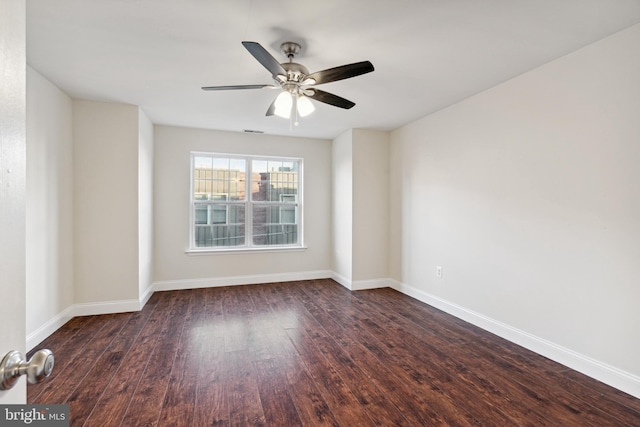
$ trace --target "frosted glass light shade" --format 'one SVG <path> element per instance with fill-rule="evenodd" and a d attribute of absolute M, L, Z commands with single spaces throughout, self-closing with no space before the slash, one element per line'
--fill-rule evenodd
<path fill-rule="evenodd" d="M 289 92 L 285 91 L 279 94 L 274 103 L 275 107 L 274 114 L 280 117 L 286 118 L 290 118 L 293 101 L 292 96 Z"/>
<path fill-rule="evenodd" d="M 302 117 L 304 117 L 312 113 L 315 109 L 315 108 L 312 102 L 305 96 L 300 96 L 297 100 L 297 104 L 298 114 Z"/>

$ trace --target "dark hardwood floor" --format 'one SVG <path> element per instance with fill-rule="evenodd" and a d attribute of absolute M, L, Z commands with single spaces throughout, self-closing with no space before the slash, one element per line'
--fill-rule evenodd
<path fill-rule="evenodd" d="M 257 426 L 337 425 L 342 426 L 471 426 L 640 426 L 640 400 L 578 373 L 391 289 L 350 292 L 331 280 L 310 281 L 155 293 L 141 312 L 74 318 L 36 348 L 50 348 L 55 352 L 56 366 L 50 379 L 40 384 L 28 386 L 28 403 L 69 403 L 73 426 L 216 426 L 220 425 Z"/>

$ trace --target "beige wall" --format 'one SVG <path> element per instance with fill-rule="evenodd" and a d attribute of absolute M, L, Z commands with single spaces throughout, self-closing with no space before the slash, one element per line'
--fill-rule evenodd
<path fill-rule="evenodd" d="M 389 169 L 388 165 L 390 133 L 360 129 L 353 129 L 353 136 L 353 281 L 359 282 L 383 279 L 388 278 L 389 235 Z"/>
<path fill-rule="evenodd" d="M 389 133 L 362 129 L 352 129 L 338 136 L 332 143 L 332 156 L 333 246 L 332 257 L 334 278 L 349 289 L 358 289 L 385 286 L 388 277 L 389 217 L 389 174 L 388 165 L 389 143 Z"/>
<path fill-rule="evenodd" d="M 391 138 L 391 195 L 392 276 L 408 290 L 467 312 L 535 337 L 545 351 L 557 346 L 567 354 L 575 352 L 577 365 L 581 359 L 614 375 L 635 383 L 635 394 L 640 396 L 639 367 L 640 285 L 640 191 L 640 119 L 640 29 L 637 25 L 446 109 L 394 131 Z M 436 265 L 443 266 L 443 279 L 435 278 Z"/>
<path fill-rule="evenodd" d="M 27 311 L 26 315 L 27 335 L 37 334 L 39 328 L 73 305 L 73 221 L 72 102 L 70 98 L 33 69 L 27 67 L 27 189 L 26 212 L 26 279 Z M 69 318 L 63 318 L 62 323 Z"/>
<path fill-rule="evenodd" d="M 153 280 L 153 125 L 144 112 L 137 107 L 120 104 L 73 100 L 33 69 L 28 68 L 27 149 L 27 228 L 26 232 L 27 264 L 27 344 L 30 349 L 73 316 L 80 315 L 137 310 L 151 294 Z"/>
<path fill-rule="evenodd" d="M 74 124 L 73 128 L 74 150 L 74 257 L 75 303 L 102 303 L 112 301 L 139 300 L 138 195 L 138 154 L 139 122 L 138 107 L 120 104 L 73 100 Z"/>
<path fill-rule="evenodd" d="M 331 249 L 331 146 L 330 141 L 323 140 L 248 134 L 162 126 L 156 126 L 154 132 L 155 139 L 154 220 L 155 237 L 154 278 L 160 287 L 205 286 L 220 283 L 224 284 L 226 279 L 239 277 L 249 281 L 253 278 L 273 277 L 296 273 L 321 272 L 328 272 L 331 267 L 330 253 Z M 275 252 L 187 255 L 186 251 L 189 247 L 190 177 L 190 155 L 192 151 L 296 157 L 302 158 L 304 162 L 304 237 L 306 250 Z"/>

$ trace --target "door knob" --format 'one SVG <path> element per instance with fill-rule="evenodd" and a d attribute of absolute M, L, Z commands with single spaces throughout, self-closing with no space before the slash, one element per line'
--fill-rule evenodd
<path fill-rule="evenodd" d="M 54 365 L 54 357 L 52 351 L 47 349 L 43 349 L 36 352 L 29 361 L 26 361 L 21 353 L 17 351 L 11 351 L 7 353 L 0 363 L 0 390 L 7 390 L 13 387 L 21 375 L 26 375 L 29 382 L 33 384 L 41 382 L 52 373 Z"/>

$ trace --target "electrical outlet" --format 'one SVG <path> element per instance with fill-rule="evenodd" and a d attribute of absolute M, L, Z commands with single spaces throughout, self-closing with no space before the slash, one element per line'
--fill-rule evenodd
<path fill-rule="evenodd" d="M 442 278 L 442 273 L 443 275 L 442 268 L 441 266 L 437 266 L 436 269 L 436 275 L 438 278 Z"/>

